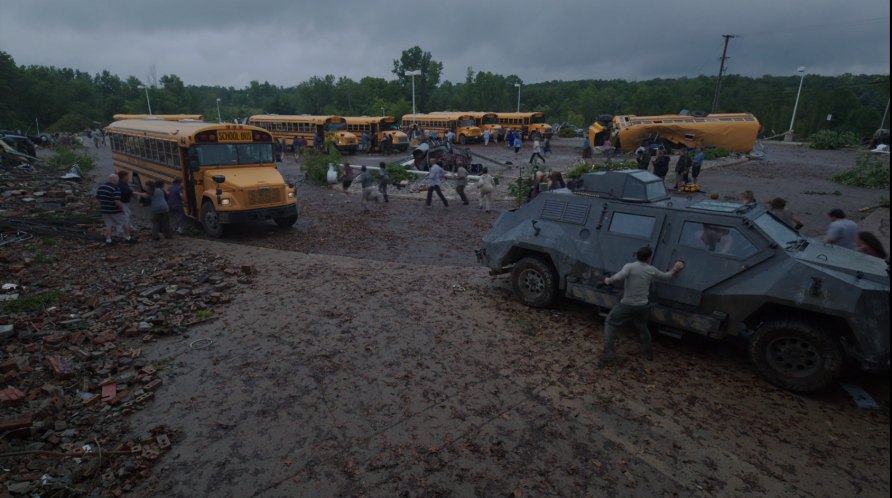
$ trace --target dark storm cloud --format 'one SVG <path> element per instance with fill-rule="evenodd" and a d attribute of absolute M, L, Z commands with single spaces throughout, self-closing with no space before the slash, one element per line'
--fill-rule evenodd
<path fill-rule="evenodd" d="M 602 79 L 642 80 L 716 74 L 724 34 L 740 35 L 730 41 L 728 72 L 750 76 L 795 74 L 797 66 L 806 66 L 811 74 L 889 73 L 889 4 L 872 0 L 754 0 L 747 2 L 684 0 L 661 2 L 654 0 L 598 2 L 579 0 L 550 2 L 534 1 L 491 2 L 459 0 L 431 3 L 420 1 L 359 2 L 353 1 L 326 2 L 142 1 L 0 0 L 0 49 L 11 54 L 18 64 L 35 64 L 74 68 L 93 73 L 106 69 L 124 78 L 132 75 L 144 80 L 154 65 L 157 75 L 176 74 L 188 84 L 243 86 L 254 80 L 289 86 L 316 76 L 392 78 L 393 61 L 406 49 L 418 45 L 444 64 L 444 79 L 463 82 L 468 69 L 518 76 L 527 83 L 551 80 Z"/>

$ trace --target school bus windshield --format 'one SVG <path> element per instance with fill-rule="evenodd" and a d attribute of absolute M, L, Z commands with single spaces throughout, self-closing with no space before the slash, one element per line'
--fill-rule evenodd
<path fill-rule="evenodd" d="M 324 128 L 326 132 L 335 132 L 347 129 L 346 128 L 346 122 L 331 122 L 324 124 Z"/>
<path fill-rule="evenodd" d="M 540 114 L 534 114 L 531 118 L 530 120 L 531 124 L 540 124 L 545 122 L 545 118 L 544 115 Z"/>
<path fill-rule="evenodd" d="M 471 127 L 476 126 L 476 121 L 472 118 L 469 118 L 465 119 L 458 119 L 457 123 L 459 127 Z"/>
<path fill-rule="evenodd" d="M 271 144 L 206 144 L 193 147 L 198 153 L 198 159 L 201 166 L 240 165 L 246 164 L 273 163 L 273 152 Z"/>

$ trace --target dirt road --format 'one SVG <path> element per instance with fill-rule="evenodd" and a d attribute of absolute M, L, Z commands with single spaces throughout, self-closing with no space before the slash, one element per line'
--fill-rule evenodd
<path fill-rule="evenodd" d="M 294 229 L 281 231 L 270 225 L 237 227 L 224 242 L 197 236 L 174 239 L 164 250 L 176 252 L 181 248 L 227 254 L 230 261 L 255 263 L 257 271 L 249 290 L 215 311 L 216 320 L 192 328 L 187 336 L 147 346 L 146 353 L 163 367 L 165 382 L 152 405 L 130 417 L 134 434 L 163 423 L 173 435 L 173 445 L 139 492 L 150 496 L 734 496 L 756 494 L 779 496 L 888 496 L 890 484 L 888 377 L 849 376 L 846 380 L 865 386 L 881 405 L 880 411 L 859 410 L 840 388 L 805 397 L 779 390 L 759 379 L 739 349 L 711 342 L 657 338 L 653 363 L 641 360 L 635 338 L 624 335 L 618 349 L 626 361 L 601 371 L 594 366 L 602 344 L 601 320 L 585 305 L 564 301 L 549 310 L 533 310 L 516 303 L 504 278 L 493 279 L 474 263 L 472 251 L 495 217 L 470 206 L 423 208 L 417 194 L 401 194 L 363 214 L 356 195 L 303 184 L 299 189 L 302 217 Z M 803 191 L 842 191 L 833 204 L 852 212 L 887 193 L 859 189 L 847 190 L 825 180 L 826 172 L 848 166 L 832 160 L 817 166 L 806 162 L 764 162 L 713 166 L 703 174 L 703 187 L 731 194 L 750 187 L 760 200 L 783 194 L 795 209 L 801 206 L 810 233 L 822 232 L 827 199 Z M 569 164 L 574 143 L 558 143 L 548 162 Z M 197 338 L 214 341 L 207 349 L 189 348 Z M 499 161 L 514 155 L 506 150 L 485 152 Z M 126 250 L 154 252 L 151 241 Z M 109 168 L 107 152 L 99 151 L 105 168 Z M 282 169 L 295 174 L 296 166 L 287 162 Z M 517 174 L 513 168 L 500 168 L 503 175 Z"/>

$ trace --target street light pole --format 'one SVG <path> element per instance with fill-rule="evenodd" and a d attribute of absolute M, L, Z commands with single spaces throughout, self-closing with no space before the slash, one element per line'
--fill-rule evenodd
<path fill-rule="evenodd" d="M 382 106 L 381 105 L 382 117 L 385 116 L 385 108 L 386 107 Z"/>
<path fill-rule="evenodd" d="M 517 111 L 519 114 L 520 110 L 520 94 L 521 84 L 519 83 L 515 83 L 514 86 L 518 89 L 517 106 Z"/>
<path fill-rule="evenodd" d="M 143 85 L 139 85 L 137 89 L 144 89 L 146 97 L 148 110 L 149 115 L 152 115 L 152 111 L 149 98 L 148 87 Z"/>
<path fill-rule="evenodd" d="M 421 76 L 421 70 L 414 70 L 412 71 L 407 71 L 405 74 L 412 77 L 412 95 L 413 117 L 413 125 L 416 124 L 416 115 L 415 92 L 415 85 L 414 80 L 415 76 Z"/>
<path fill-rule="evenodd" d="M 793 129 L 794 124 L 800 96 L 805 74 L 805 67 L 799 67 L 796 71 L 800 73 L 800 82 L 795 102 L 790 125 L 789 129 L 785 135 L 784 141 L 788 142 L 792 141 L 794 132 Z"/>
<path fill-rule="evenodd" d="M 220 109 L 220 104 L 221 100 L 220 98 L 216 98 L 216 105 L 218 116 L 218 122 L 221 123 L 222 123 L 222 119 Z"/>

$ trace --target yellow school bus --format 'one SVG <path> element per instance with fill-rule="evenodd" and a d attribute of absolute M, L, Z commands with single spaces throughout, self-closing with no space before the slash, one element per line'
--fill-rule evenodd
<path fill-rule="evenodd" d="M 462 145 L 471 142 L 478 142 L 482 140 L 482 131 L 477 125 L 474 117 L 467 113 L 457 112 L 434 112 L 426 114 L 405 114 L 402 119 L 402 128 L 411 129 L 416 122 L 420 130 L 436 131 L 440 139 L 444 138 L 447 132 L 452 131 L 455 135 L 455 140 Z"/>
<path fill-rule="evenodd" d="M 136 189 L 142 189 L 147 181 L 163 180 L 169 184 L 178 177 L 182 182 L 184 197 L 184 210 L 189 217 L 199 220 L 207 234 L 213 237 L 222 237 L 224 226 L 231 223 L 266 220 L 273 220 L 281 227 L 290 227 L 297 221 L 298 213 L 294 186 L 286 184 L 276 166 L 273 153 L 273 136 L 265 130 L 248 125 L 207 123 L 195 121 L 170 121 L 157 119 L 115 121 L 105 128 L 111 144 L 113 164 L 116 171 L 130 171 Z"/>
<path fill-rule="evenodd" d="M 305 145 L 312 146 L 316 137 L 320 140 L 323 146 L 329 146 L 337 148 L 340 152 L 355 153 L 358 146 L 358 137 L 347 130 L 347 124 L 344 117 L 332 115 L 271 115 L 253 115 L 248 120 L 248 124 L 266 129 L 278 140 L 284 141 L 287 146 L 291 146 L 295 138 L 303 141 Z"/>
<path fill-rule="evenodd" d="M 524 139 L 529 139 L 533 133 L 538 132 L 542 137 L 551 138 L 553 134 L 552 126 L 545 122 L 545 115 L 541 112 L 501 112 L 497 113 L 498 122 L 503 128 L 517 130 L 521 131 Z"/>
<path fill-rule="evenodd" d="M 726 114 L 710 114 L 701 116 L 687 115 L 671 115 L 643 116 L 627 115 L 615 116 L 611 124 L 614 146 L 618 146 L 623 153 L 634 151 L 642 144 L 659 143 L 666 148 L 675 147 L 722 147 L 732 152 L 747 153 L 752 150 L 761 128 L 759 121 L 751 113 L 730 113 Z M 599 130 L 593 124 L 589 131 L 590 139 L 594 140 L 595 134 L 604 132 L 603 127 Z"/>
<path fill-rule="evenodd" d="M 470 115 L 473 116 L 478 126 L 484 131 L 489 130 L 491 135 L 500 135 L 502 128 L 499 123 L 498 116 L 495 112 L 469 112 Z"/>
<path fill-rule="evenodd" d="M 115 114 L 112 119 L 117 120 L 140 119 L 156 119 L 172 121 L 189 120 L 204 121 L 204 116 L 200 114 Z"/>
<path fill-rule="evenodd" d="M 394 116 L 345 116 L 348 131 L 352 133 L 357 137 L 361 137 L 365 133 L 369 133 L 371 140 L 371 146 L 372 150 L 380 150 L 380 145 L 385 136 L 390 136 L 394 149 L 404 153 L 409 148 L 409 139 L 407 134 L 400 130 L 396 124 Z"/>

